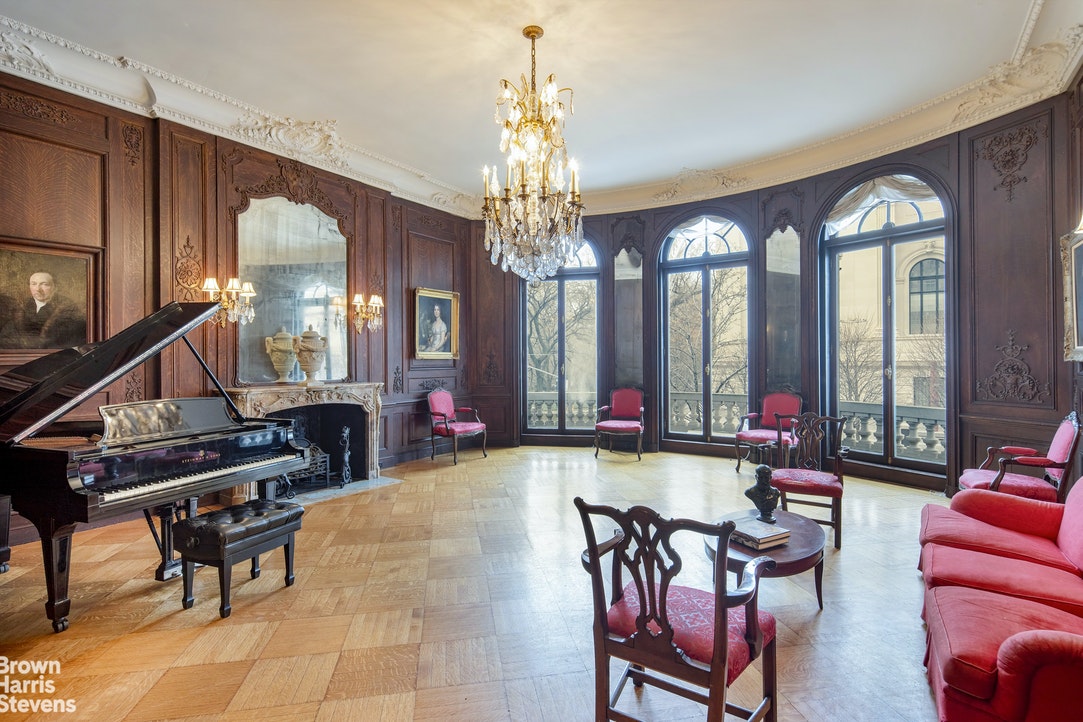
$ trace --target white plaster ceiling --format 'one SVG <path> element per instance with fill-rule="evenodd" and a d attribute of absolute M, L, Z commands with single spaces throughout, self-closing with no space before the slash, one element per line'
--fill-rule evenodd
<path fill-rule="evenodd" d="M 342 173 L 422 203 L 468 217 L 478 217 L 481 167 L 500 161 L 494 105 L 499 79 L 529 74 L 529 42 L 520 32 L 529 23 L 545 28 L 536 48 L 539 82 L 549 73 L 574 90 L 574 110 L 564 131 L 571 155 L 579 161 L 587 214 L 658 206 L 776 184 L 919 143 L 1064 91 L 1083 60 L 1083 0 L 435 0 L 184 0 L 0 0 L 0 69 L 146 115 L 168 118 Z"/>

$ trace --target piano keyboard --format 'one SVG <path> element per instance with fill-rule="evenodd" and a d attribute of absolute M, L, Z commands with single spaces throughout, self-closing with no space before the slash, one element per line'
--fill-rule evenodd
<path fill-rule="evenodd" d="M 114 489 L 103 489 L 98 492 L 100 499 L 99 506 L 103 508 L 131 500 L 140 496 L 165 492 L 171 489 L 193 485 L 206 480 L 225 477 L 231 474 L 246 472 L 298 458 L 295 454 L 277 454 L 244 463 L 219 466 L 201 473 L 148 482 Z"/>

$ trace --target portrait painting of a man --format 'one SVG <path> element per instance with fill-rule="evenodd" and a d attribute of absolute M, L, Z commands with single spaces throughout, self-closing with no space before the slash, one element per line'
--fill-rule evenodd
<path fill-rule="evenodd" d="M 0 350 L 45 349 L 58 349 L 84 344 L 88 342 L 87 313 L 87 260 L 77 257 L 26 252 L 0 248 Z"/>

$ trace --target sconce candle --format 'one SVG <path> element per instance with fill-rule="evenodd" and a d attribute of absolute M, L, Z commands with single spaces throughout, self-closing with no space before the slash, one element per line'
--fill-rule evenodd
<path fill-rule="evenodd" d="M 212 322 L 224 327 L 227 322 L 244 325 L 254 320 L 255 314 L 251 299 L 257 295 L 251 282 L 242 282 L 235 277 L 229 279 L 223 291 L 215 278 L 207 277 L 201 290 L 209 295 L 210 300 L 220 302 L 220 308 L 212 318 Z"/>
<path fill-rule="evenodd" d="M 356 294 L 353 298 L 352 304 L 354 308 L 354 326 L 357 333 L 361 333 L 366 326 L 370 332 L 378 331 L 382 328 L 384 303 L 382 297 L 374 293 L 366 304 L 363 294 Z"/>

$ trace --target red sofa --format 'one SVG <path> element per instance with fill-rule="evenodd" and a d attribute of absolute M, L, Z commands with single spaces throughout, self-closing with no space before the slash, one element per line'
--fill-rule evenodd
<path fill-rule="evenodd" d="M 920 565 L 926 586 L 923 614 L 927 628 L 926 666 L 942 722 L 992 721 L 1051 722 L 1083 719 L 1083 703 L 1077 690 L 1083 689 L 1083 484 L 1075 484 L 1064 505 L 978 489 L 961 491 L 952 498 L 950 508 L 928 504 L 922 511 L 920 538 L 922 549 Z"/>

